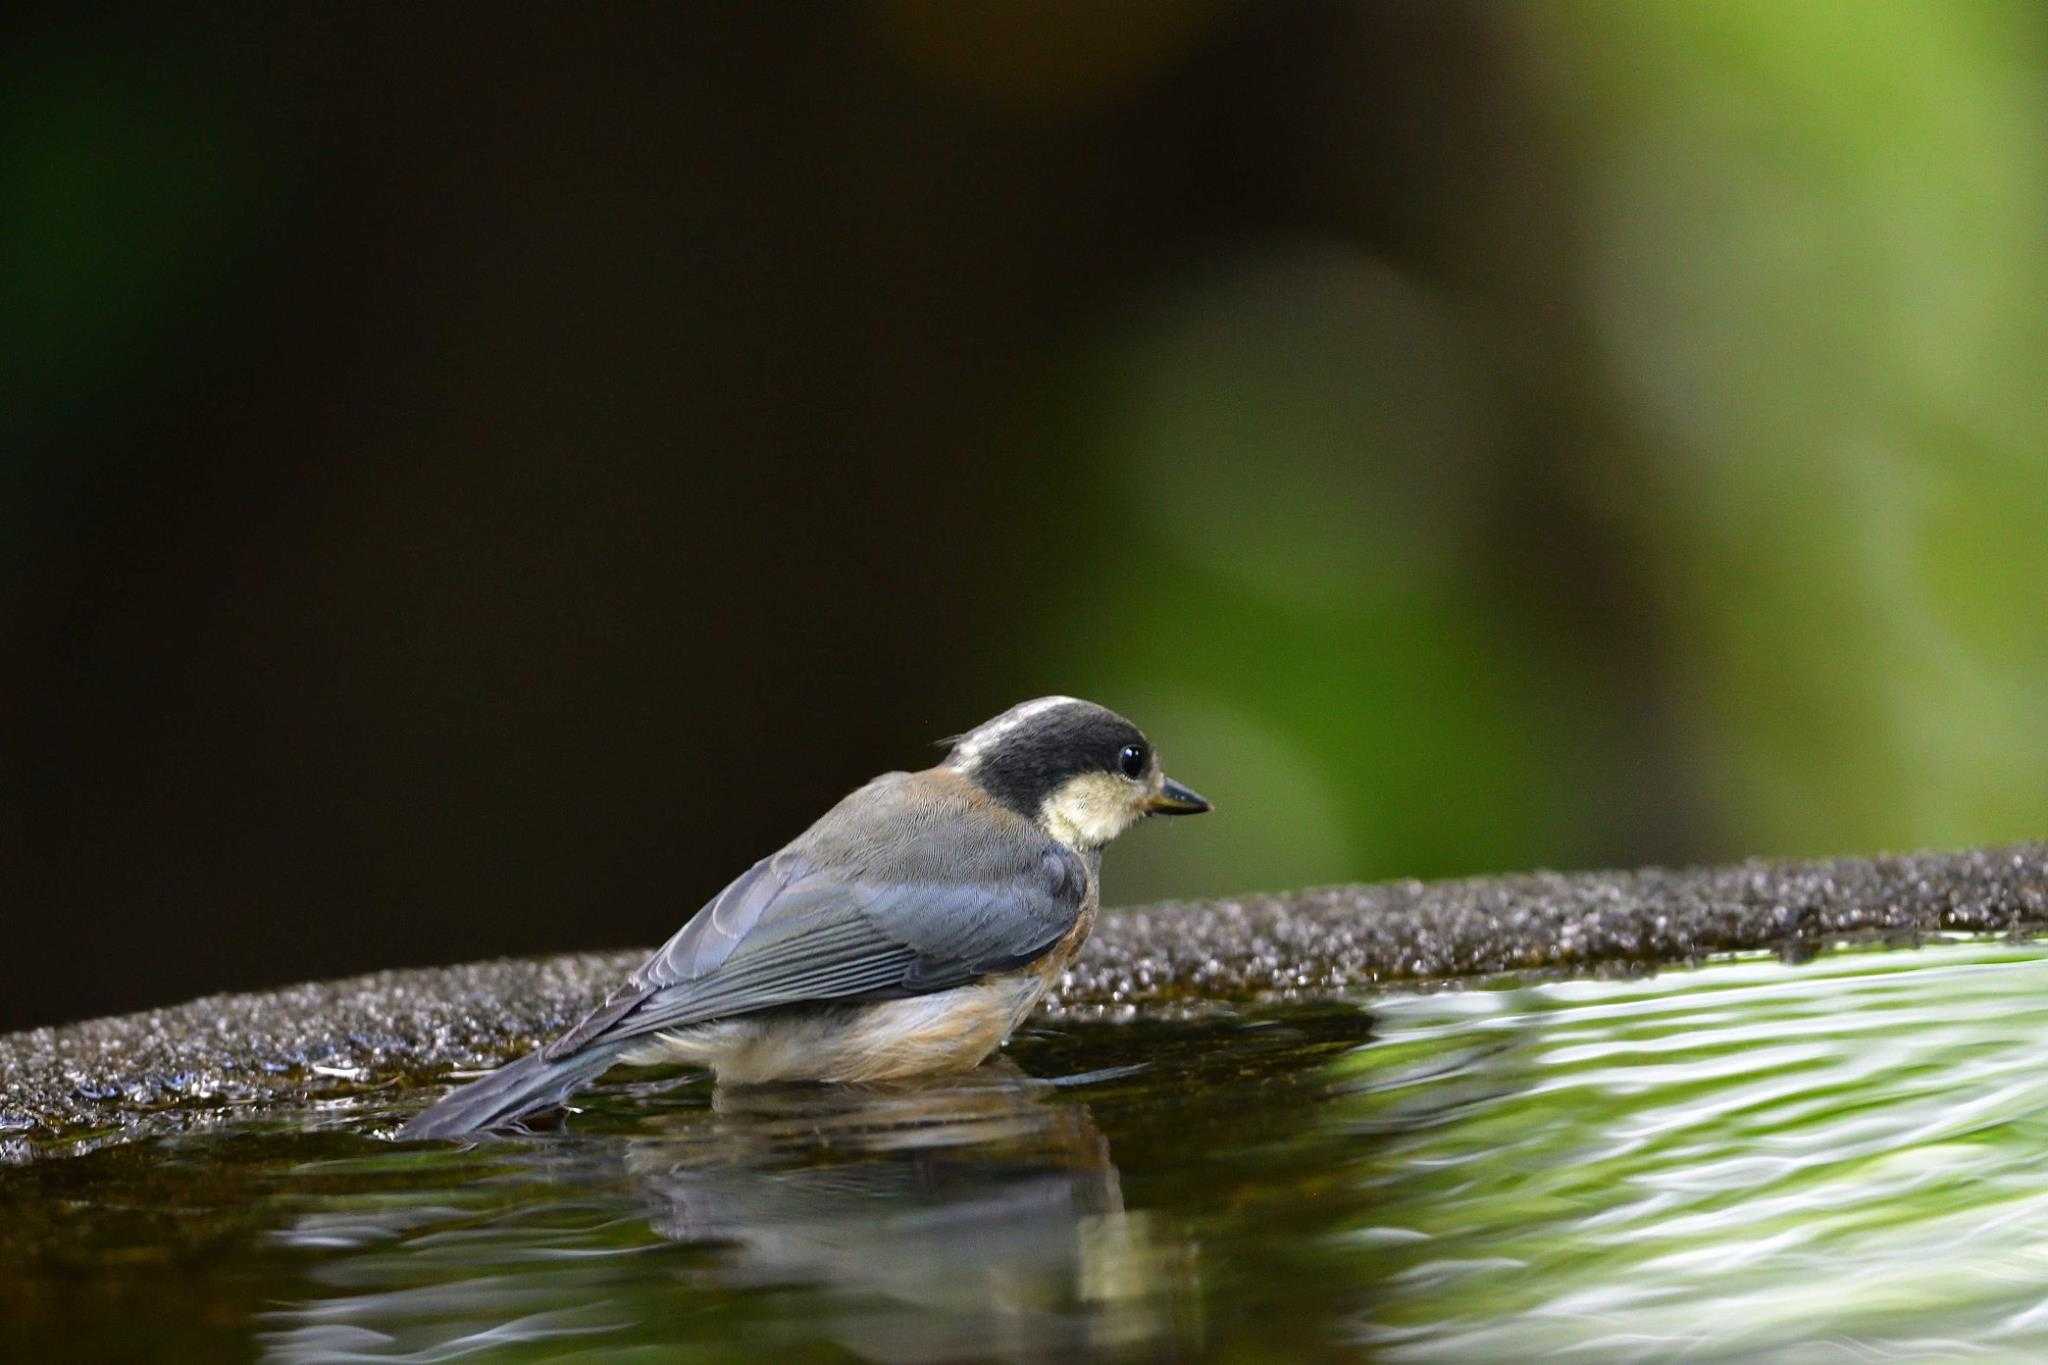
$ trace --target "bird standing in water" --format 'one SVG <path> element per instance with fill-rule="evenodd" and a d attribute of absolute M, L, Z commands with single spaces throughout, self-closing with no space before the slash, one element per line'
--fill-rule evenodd
<path fill-rule="evenodd" d="M 1066 696 L 1024 702 L 959 738 L 940 766 L 882 775 L 845 798 L 799 837 L 734 880 L 600 1005 L 559 1039 L 448 1095 L 404 1126 L 400 1138 L 448 1138 L 500 1127 L 555 1106 L 617 1062 L 708 1066 L 722 1083 L 874 1081 L 973 1068 L 1004 1042 L 1076 955 L 1097 917 L 1101 849 L 1144 815 L 1204 813 L 1210 803 L 1164 775 L 1155 750 L 1135 725 L 1103 707 Z"/>

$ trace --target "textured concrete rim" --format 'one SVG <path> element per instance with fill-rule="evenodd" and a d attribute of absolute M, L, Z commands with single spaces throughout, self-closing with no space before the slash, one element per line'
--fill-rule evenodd
<path fill-rule="evenodd" d="M 1054 1017 L 1116 1017 L 1147 1009 L 1446 981 L 1511 972 L 1636 971 L 1741 949 L 1776 948 L 1798 957 L 1845 938 L 1912 939 L 1931 932 L 2031 934 L 2048 930 L 2048 843 L 1958 852 L 1817 861 L 1750 862 L 1717 868 L 1570 873 L 1340 886 L 1202 902 L 1172 903 L 1109 913 L 1049 1008 Z M 567 1026 L 645 955 L 640 950 L 393 971 L 263 992 L 211 996 L 169 1008 L 0 1036 L 0 1160 L 21 1160 L 176 1129 L 219 1124 L 264 1108 L 335 1098 L 493 1065 Z"/>

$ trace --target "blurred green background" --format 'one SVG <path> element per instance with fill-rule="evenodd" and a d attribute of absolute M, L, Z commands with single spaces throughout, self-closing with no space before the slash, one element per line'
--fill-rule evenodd
<path fill-rule="evenodd" d="M 2048 8 L 2011 4 L 951 4 L 892 0 L 840 9 L 711 5 L 542 12 L 238 7 L 195 18 L 17 23 L 0 72 L 0 657 L 6 658 L 0 885 L 11 933 L 0 1028 L 374 966 L 654 940 L 850 786 L 1027 695 L 1064 690 L 1127 709 L 1219 815 L 1133 835 L 1109 861 L 1112 902 L 1367 878 L 1985 843 L 2048 833 L 2048 397 Z"/>

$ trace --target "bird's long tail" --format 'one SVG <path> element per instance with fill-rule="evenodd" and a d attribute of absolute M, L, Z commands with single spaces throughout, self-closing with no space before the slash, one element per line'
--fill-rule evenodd
<path fill-rule="evenodd" d="M 397 1135 L 401 1140 L 456 1138 L 511 1124 L 523 1117 L 562 1105 L 572 1093 L 617 1062 L 622 1044 L 598 1043 L 556 1060 L 546 1060 L 539 1049 L 451 1092 L 404 1125 Z"/>

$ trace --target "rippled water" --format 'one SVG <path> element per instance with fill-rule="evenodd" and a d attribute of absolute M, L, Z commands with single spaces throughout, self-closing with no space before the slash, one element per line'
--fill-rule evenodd
<path fill-rule="evenodd" d="M 1982 942 L 1833 955 L 1797 968 L 1761 958 L 1627 982 L 1569 981 L 1220 1013 L 1199 1020 L 1038 1028 L 1016 1042 L 1006 1063 L 949 1083 L 881 1090 L 801 1088 L 715 1094 L 699 1080 L 649 1074 L 609 1084 L 566 1131 L 466 1150 L 377 1140 L 420 1096 L 366 1095 L 304 1120 L 258 1122 L 0 1172 L 0 1347 L 67 1356 L 205 1350 L 283 1360 L 671 1355 L 789 1359 L 1129 1356 L 1454 1358 L 1740 1356 L 1833 1360 L 1972 1353 L 2023 1359 L 2048 1350 L 2048 948 Z"/>

